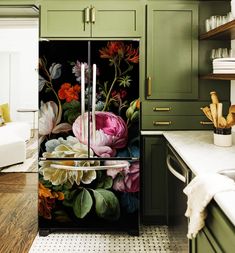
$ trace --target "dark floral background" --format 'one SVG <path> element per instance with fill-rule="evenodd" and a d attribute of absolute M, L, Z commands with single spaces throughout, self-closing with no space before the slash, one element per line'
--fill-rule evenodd
<path fill-rule="evenodd" d="M 118 220 L 123 213 L 134 213 L 138 208 L 139 176 L 140 165 L 138 161 L 116 160 L 91 160 L 92 157 L 112 158 L 119 157 L 139 157 L 139 115 L 140 111 L 139 88 L 139 46 L 137 41 L 98 41 L 94 42 L 70 41 L 55 41 L 51 42 L 40 42 L 39 79 L 40 102 L 39 121 L 39 128 L 40 156 L 46 158 L 55 158 L 55 160 L 40 161 L 39 206 L 39 215 L 48 220 L 54 219 L 61 222 L 71 218 L 69 214 L 71 210 L 76 219 L 82 219 L 91 215 L 108 220 Z M 93 123 L 91 117 L 92 63 L 97 64 L 97 83 L 95 107 L 95 138 L 92 138 Z M 81 63 L 85 63 L 85 104 L 86 110 L 85 114 L 81 116 Z M 85 139 L 83 139 L 81 124 L 85 120 Z M 96 170 L 100 166 L 106 166 L 106 170 Z M 90 168 L 86 170 L 77 169 L 84 166 Z M 113 170 L 112 165 L 121 165 Z M 59 158 L 69 158 L 69 160 L 59 160 Z M 90 140 L 86 132 L 90 132 Z"/>

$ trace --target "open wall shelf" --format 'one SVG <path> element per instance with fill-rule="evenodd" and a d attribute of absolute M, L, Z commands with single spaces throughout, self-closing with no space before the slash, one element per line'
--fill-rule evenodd
<path fill-rule="evenodd" d="M 230 40 L 235 39 L 235 20 L 233 20 L 229 22 L 216 28 L 209 31 L 205 33 L 200 35 L 199 39 L 202 40 L 211 39 L 226 40 Z"/>
<path fill-rule="evenodd" d="M 235 74 L 209 74 L 201 76 L 200 75 L 200 79 L 215 80 L 235 80 Z"/>

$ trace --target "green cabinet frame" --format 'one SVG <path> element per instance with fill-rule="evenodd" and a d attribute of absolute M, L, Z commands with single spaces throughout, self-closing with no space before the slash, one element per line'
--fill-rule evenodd
<path fill-rule="evenodd" d="M 198 3 L 174 2 L 165 2 L 149 2 L 147 6 L 147 73 L 148 81 L 146 99 L 178 99 L 182 100 L 187 99 L 198 99 Z"/>
<path fill-rule="evenodd" d="M 41 5 L 40 34 L 41 37 L 60 37 L 71 38 L 75 37 L 84 38 L 92 37 L 96 38 L 103 37 L 140 37 L 143 35 L 144 17 L 144 6 L 139 2 L 127 1 L 123 2 L 101 1 L 78 1 L 70 0 L 65 2 L 59 1 L 42 1 Z"/>
<path fill-rule="evenodd" d="M 190 242 L 190 253 L 202 253 L 206 252 L 210 253 L 230 253 L 234 252 L 235 246 L 235 226 L 231 223 L 215 201 L 213 200 L 207 208 L 208 215 L 205 223 L 206 223 L 205 227 L 199 232 L 195 239 Z"/>
<path fill-rule="evenodd" d="M 144 136 L 142 140 L 144 153 L 143 155 L 142 178 L 142 215 L 142 220 L 144 224 L 166 224 L 167 220 L 167 194 L 166 190 L 167 186 L 166 169 L 166 142 L 164 137 L 160 135 L 158 136 Z"/>

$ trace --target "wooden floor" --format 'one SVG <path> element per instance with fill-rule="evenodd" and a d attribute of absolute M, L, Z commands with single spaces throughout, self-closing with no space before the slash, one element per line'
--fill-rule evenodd
<path fill-rule="evenodd" d="M 37 233 L 38 228 L 37 217 L 37 187 L 38 173 L 0 173 L 0 253 L 27 253 Z"/>

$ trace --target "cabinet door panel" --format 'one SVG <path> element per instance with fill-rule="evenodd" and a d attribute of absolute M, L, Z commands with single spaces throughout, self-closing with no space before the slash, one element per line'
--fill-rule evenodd
<path fill-rule="evenodd" d="M 68 2 L 64 3 L 55 1 L 48 3 L 42 2 L 41 6 L 40 29 L 40 36 L 43 37 L 89 37 L 91 33 L 91 28 L 90 24 L 85 22 L 85 8 L 89 8 L 89 3 L 85 2 L 79 1 L 79 3 L 72 2 Z"/>
<path fill-rule="evenodd" d="M 121 3 L 117 3 L 111 2 L 113 3 L 107 2 L 98 2 L 94 3 L 95 11 L 95 21 L 92 25 L 92 37 L 141 37 L 143 29 L 142 28 L 144 20 L 142 20 L 144 16 L 144 10 L 143 6 L 138 3 L 131 1 L 125 1 L 125 4 Z"/>
<path fill-rule="evenodd" d="M 197 72 L 198 66 L 197 29 L 198 15 L 197 17 L 198 10 L 196 4 L 177 4 L 156 3 L 148 5 L 147 22 L 147 76 L 152 77 L 152 93 L 147 99 L 196 99 L 198 95 L 198 83 Z"/>
<path fill-rule="evenodd" d="M 166 224 L 166 197 L 167 199 L 166 190 L 166 167 L 165 163 L 166 155 L 166 149 L 164 137 L 160 136 L 152 136 L 150 137 L 144 137 L 143 145 L 144 151 L 144 155 L 143 164 L 144 162 L 143 171 L 143 207 L 143 222 L 146 224 Z"/>

